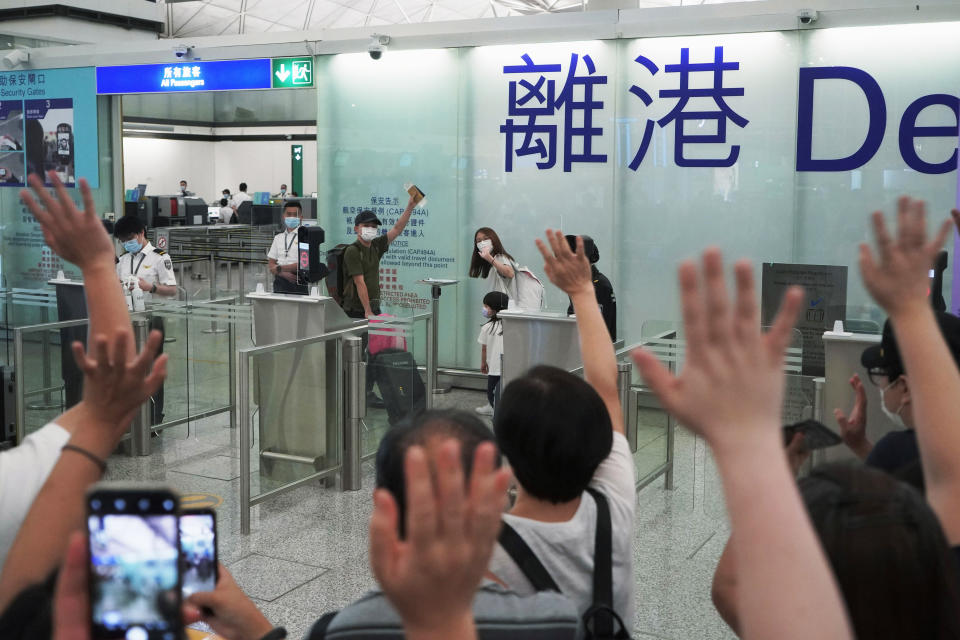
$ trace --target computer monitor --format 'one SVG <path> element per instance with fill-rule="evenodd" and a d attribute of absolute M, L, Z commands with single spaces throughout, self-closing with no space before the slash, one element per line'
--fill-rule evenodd
<path fill-rule="evenodd" d="M 262 205 L 263 204 L 268 204 L 270 200 L 270 193 L 266 191 L 260 192 L 255 192 L 253 196 L 253 203 Z"/>

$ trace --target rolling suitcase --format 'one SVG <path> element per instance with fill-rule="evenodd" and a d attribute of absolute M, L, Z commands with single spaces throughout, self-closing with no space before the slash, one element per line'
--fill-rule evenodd
<path fill-rule="evenodd" d="M 386 349 L 371 357 L 368 372 L 378 387 L 387 411 L 389 424 L 393 425 L 409 415 L 413 415 L 424 410 L 426 395 L 425 387 L 417 369 L 417 363 L 410 352 L 397 349 Z"/>

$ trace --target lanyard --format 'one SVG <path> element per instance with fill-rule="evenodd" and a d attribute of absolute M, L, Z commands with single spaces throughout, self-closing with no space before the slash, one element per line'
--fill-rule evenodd
<path fill-rule="evenodd" d="M 290 233 L 284 232 L 291 236 L 290 241 L 286 243 L 286 239 L 284 240 L 285 244 L 285 249 L 284 256 L 285 258 L 289 257 L 289 251 L 292 246 L 297 239 L 299 234 L 294 233 Z"/>
<path fill-rule="evenodd" d="M 145 254 L 142 250 L 141 253 L 140 259 L 137 263 L 136 268 L 134 268 L 134 256 L 135 255 L 131 254 L 130 263 L 130 267 L 132 275 L 137 275 L 140 267 L 145 258 Z"/>

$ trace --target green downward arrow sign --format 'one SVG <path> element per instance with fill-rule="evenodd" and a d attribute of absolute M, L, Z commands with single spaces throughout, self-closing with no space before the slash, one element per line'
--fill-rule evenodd
<path fill-rule="evenodd" d="M 275 72 L 275 74 L 281 83 L 285 82 L 288 77 L 290 76 L 290 72 L 285 69 L 285 64 L 281 63 L 278 71 Z"/>

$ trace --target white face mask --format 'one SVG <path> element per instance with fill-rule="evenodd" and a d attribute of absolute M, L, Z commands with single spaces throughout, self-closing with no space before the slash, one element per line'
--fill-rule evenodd
<path fill-rule="evenodd" d="M 896 413 L 887 408 L 885 400 L 885 392 L 898 382 L 899 379 L 888 384 L 887 386 L 880 389 L 881 408 L 885 416 L 889 419 L 900 429 L 906 429 L 907 427 L 903 419 L 900 414 L 903 408 L 902 404 Z"/>
<path fill-rule="evenodd" d="M 378 234 L 378 229 L 370 227 L 362 227 L 360 233 L 360 237 L 365 241 L 369 242 L 376 238 Z"/>
<path fill-rule="evenodd" d="M 491 240 L 487 239 L 476 244 L 478 251 L 482 252 L 485 250 L 493 249 L 492 248 L 493 245 Z"/>

